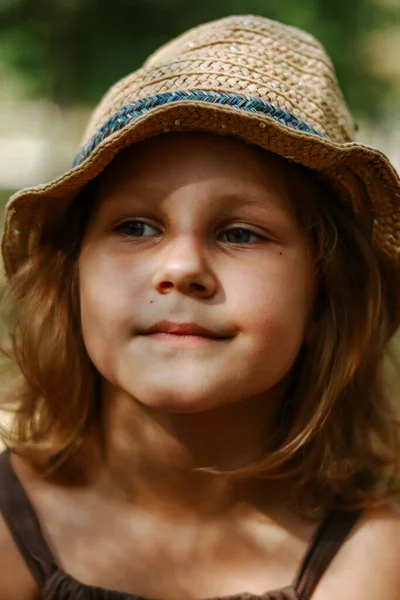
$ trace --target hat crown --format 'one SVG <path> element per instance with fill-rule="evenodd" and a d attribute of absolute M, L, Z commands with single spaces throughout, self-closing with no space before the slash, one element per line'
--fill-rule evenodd
<path fill-rule="evenodd" d="M 249 15 L 228 17 L 191 29 L 163 46 L 152 54 L 140 69 L 122 79 L 110 89 L 94 112 L 84 136 L 83 145 L 87 143 L 108 120 L 125 106 L 144 98 L 166 93 L 194 90 L 200 90 L 231 94 L 239 94 L 261 99 L 297 118 L 325 137 L 335 142 L 344 143 L 354 140 L 354 127 L 351 116 L 339 87 L 333 66 L 323 47 L 313 36 L 294 27 L 285 25 L 263 17 Z"/>

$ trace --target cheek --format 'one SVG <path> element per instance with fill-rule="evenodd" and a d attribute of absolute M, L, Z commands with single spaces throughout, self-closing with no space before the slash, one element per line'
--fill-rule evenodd
<path fill-rule="evenodd" d="M 132 332 L 134 308 L 138 303 L 134 302 L 140 273 L 129 273 L 107 257 L 94 253 L 86 253 L 80 257 L 79 272 L 79 286 L 82 330 L 85 344 L 89 355 L 99 370 L 112 360 L 118 340 L 128 339 Z"/>
<path fill-rule="evenodd" d="M 295 358 L 304 338 L 310 316 L 314 294 L 314 280 L 312 274 L 312 267 L 309 260 L 300 254 L 283 257 L 281 263 L 275 260 L 265 264 L 253 270 L 242 271 L 239 280 L 234 274 L 227 284 L 231 288 L 227 292 L 227 299 L 241 329 L 249 334 L 254 342 L 255 348 L 262 352 L 267 348 L 269 353 L 279 353 L 279 349 Z"/>

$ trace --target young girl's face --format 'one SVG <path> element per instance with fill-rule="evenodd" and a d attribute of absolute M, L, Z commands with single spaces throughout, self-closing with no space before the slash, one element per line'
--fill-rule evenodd
<path fill-rule="evenodd" d="M 81 314 L 84 339 L 89 356 L 100 374 L 120 392 L 126 393 L 148 407 L 169 412 L 198 412 L 262 395 L 267 399 L 293 365 L 309 326 L 315 287 L 312 258 L 308 242 L 293 213 L 288 182 L 292 168 L 282 160 L 238 140 L 205 134 L 168 134 L 139 144 L 119 155 L 100 178 L 97 202 L 84 237 L 79 263 Z M 196 324 L 213 332 L 214 337 L 155 333 L 146 335 L 145 331 L 161 321 Z M 298 189 L 299 196 L 307 193 L 307 189 Z"/>

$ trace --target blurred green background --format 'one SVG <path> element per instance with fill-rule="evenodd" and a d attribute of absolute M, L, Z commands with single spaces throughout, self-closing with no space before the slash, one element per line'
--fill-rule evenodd
<path fill-rule="evenodd" d="M 259 14 L 301 27 L 313 34 L 325 45 L 336 67 L 339 81 L 359 125 L 359 140 L 383 148 L 400 170 L 400 0 L 109 0 L 0 0 L 0 200 L 4 200 L 12 190 L 48 180 L 70 166 L 90 110 L 112 83 L 140 66 L 147 56 L 161 44 L 191 27 L 229 14 Z"/>

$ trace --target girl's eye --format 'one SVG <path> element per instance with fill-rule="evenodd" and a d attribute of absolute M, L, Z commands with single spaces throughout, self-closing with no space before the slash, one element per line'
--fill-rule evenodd
<path fill-rule="evenodd" d="M 156 229 L 147 223 L 137 220 L 129 220 L 119 225 L 116 230 L 126 236 L 136 238 L 150 237 L 159 233 Z M 251 241 L 263 239 L 261 236 L 245 228 L 232 228 L 220 234 L 227 237 L 224 241 L 229 243 L 240 244 L 249 244 Z"/>
<path fill-rule="evenodd" d="M 119 225 L 116 229 L 123 234 L 128 237 L 149 237 L 153 235 L 151 231 L 158 233 L 156 229 L 150 225 L 144 222 L 140 221 L 131 220 L 123 223 Z"/>
<path fill-rule="evenodd" d="M 245 244 L 250 243 L 249 237 L 253 236 L 257 240 L 262 239 L 262 236 L 255 233 L 247 229 L 243 228 L 233 228 L 228 230 L 222 234 L 227 236 L 227 241 L 230 243 L 240 244 L 243 243 Z"/>

